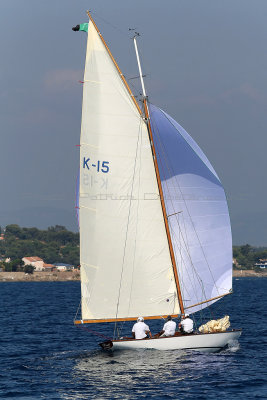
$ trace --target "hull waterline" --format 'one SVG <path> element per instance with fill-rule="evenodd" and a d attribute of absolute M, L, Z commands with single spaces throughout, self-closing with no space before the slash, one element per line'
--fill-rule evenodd
<path fill-rule="evenodd" d="M 115 340 L 110 343 L 110 347 L 113 350 L 128 350 L 145 349 L 168 350 L 186 350 L 186 349 L 204 352 L 216 352 L 221 350 L 239 338 L 241 334 L 241 330 L 237 330 L 231 331 L 217 333 L 197 334 L 192 334 L 176 336 L 173 337 L 145 339 L 141 340 Z"/>

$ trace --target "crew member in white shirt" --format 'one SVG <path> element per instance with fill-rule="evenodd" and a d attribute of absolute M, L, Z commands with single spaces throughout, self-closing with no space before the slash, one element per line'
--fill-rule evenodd
<path fill-rule="evenodd" d="M 152 334 L 151 333 L 148 325 L 144 323 L 144 319 L 143 317 L 140 317 L 137 319 L 137 323 L 134 324 L 132 330 L 132 334 L 133 338 L 138 339 L 143 339 L 148 337 L 152 338 Z"/>
<path fill-rule="evenodd" d="M 180 324 L 179 325 L 180 331 L 183 333 L 193 333 L 193 326 L 194 322 L 193 321 L 189 316 L 188 314 L 185 314 L 183 318 L 182 316 L 182 320 Z"/>
<path fill-rule="evenodd" d="M 167 337 L 174 336 L 175 334 L 176 326 L 176 322 L 173 321 L 171 316 L 169 316 L 167 317 L 167 321 L 164 325 L 162 330 L 158 335 L 158 336 L 163 337 Z"/>

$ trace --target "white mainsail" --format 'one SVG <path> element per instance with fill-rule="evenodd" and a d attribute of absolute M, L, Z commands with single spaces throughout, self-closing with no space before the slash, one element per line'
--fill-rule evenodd
<path fill-rule="evenodd" d="M 138 111 L 94 25 L 89 23 L 83 95 L 80 158 L 80 183 L 79 198 L 80 244 L 82 306 L 82 320 L 99 320 L 135 318 L 139 315 L 156 316 L 179 313 L 176 288 L 168 244 L 146 124 Z"/>
<path fill-rule="evenodd" d="M 207 158 L 199 147 L 183 128 L 165 112 L 150 104 L 151 124 L 155 145 L 164 197 L 175 255 L 181 290 L 185 309 L 191 312 L 195 312 L 212 304 L 212 301 L 193 307 L 189 306 L 217 297 L 228 294 L 232 287 L 232 239 L 229 215 L 225 194 L 221 183 L 216 173 Z"/>

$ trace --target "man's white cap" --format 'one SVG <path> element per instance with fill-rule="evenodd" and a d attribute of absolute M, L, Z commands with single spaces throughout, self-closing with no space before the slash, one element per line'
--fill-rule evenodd
<path fill-rule="evenodd" d="M 184 317 L 189 317 L 189 314 L 184 314 Z"/>
<path fill-rule="evenodd" d="M 142 317 L 138 317 L 137 321 L 140 322 L 144 322 L 144 318 Z"/>

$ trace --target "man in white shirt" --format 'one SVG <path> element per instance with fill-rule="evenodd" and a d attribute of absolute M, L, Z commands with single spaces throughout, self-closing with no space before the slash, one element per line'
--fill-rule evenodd
<path fill-rule="evenodd" d="M 167 337 L 174 336 L 176 328 L 176 322 L 173 321 L 171 316 L 169 316 L 167 317 L 167 321 L 164 325 L 162 330 L 158 335 L 161 337 Z"/>
<path fill-rule="evenodd" d="M 194 324 L 192 319 L 190 318 L 188 314 L 185 314 L 180 324 L 179 325 L 180 331 L 183 333 L 193 333 L 193 324 Z"/>
<path fill-rule="evenodd" d="M 134 324 L 132 330 L 132 335 L 134 339 L 143 339 L 148 337 L 152 338 L 152 336 L 148 325 L 144 323 L 144 319 L 143 317 L 140 317 L 137 319 L 137 323 Z"/>

